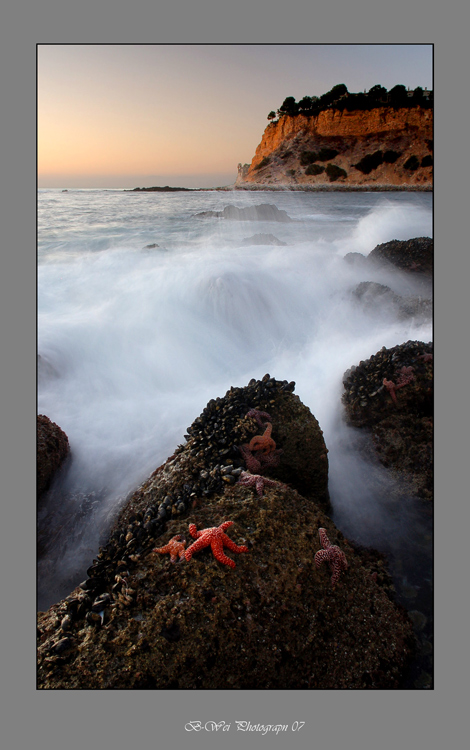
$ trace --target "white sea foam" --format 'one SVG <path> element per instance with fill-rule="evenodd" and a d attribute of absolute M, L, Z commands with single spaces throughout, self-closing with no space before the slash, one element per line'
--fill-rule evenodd
<path fill-rule="evenodd" d="M 161 195 L 95 191 L 71 191 L 65 196 L 49 191 L 39 192 L 38 352 L 50 368 L 39 378 L 38 411 L 54 420 L 68 435 L 73 459 L 65 481 L 72 509 L 77 498 L 94 490 L 104 490 L 100 508 L 78 542 L 71 539 L 63 560 L 72 560 L 67 574 L 88 563 L 97 548 L 100 524 L 114 506 L 182 443 L 185 430 L 209 400 L 268 372 L 277 379 L 296 380 L 296 392 L 319 420 L 330 449 L 332 480 L 339 507 L 347 494 L 340 479 L 344 427 L 341 422 L 342 373 L 380 349 L 411 339 L 432 340 L 431 321 L 399 320 L 387 312 L 370 314 L 351 299 L 350 290 L 363 279 L 387 283 L 398 293 L 414 294 L 413 284 L 402 275 L 362 269 L 343 260 L 348 251 L 367 254 L 382 241 L 432 235 L 431 195 L 394 194 L 385 198 L 375 194 L 202 193 Z M 193 218 L 197 212 L 222 208 L 230 202 L 238 206 L 274 203 L 296 221 L 289 223 L 233 221 Z M 287 246 L 242 245 L 242 240 L 257 233 L 273 234 Z M 155 242 L 160 248 L 144 249 Z"/>

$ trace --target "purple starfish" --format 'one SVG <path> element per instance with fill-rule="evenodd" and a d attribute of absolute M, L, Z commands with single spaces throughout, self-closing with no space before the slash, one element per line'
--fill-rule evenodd
<path fill-rule="evenodd" d="M 244 471 L 240 473 L 240 477 L 237 484 L 248 487 L 255 487 L 256 491 L 259 496 L 263 495 L 264 486 L 271 487 L 279 486 L 279 482 L 272 480 L 258 474 L 251 474 Z"/>
<path fill-rule="evenodd" d="M 277 467 L 280 461 L 280 456 L 282 453 L 282 449 L 277 449 L 268 454 L 264 454 L 257 451 L 257 457 L 251 452 L 245 444 L 241 446 L 237 446 L 246 464 L 248 470 L 253 473 L 258 473 L 263 468 Z"/>
<path fill-rule="evenodd" d="M 347 570 L 348 566 L 344 552 L 342 552 L 338 546 L 331 544 L 324 528 L 319 529 L 320 542 L 323 548 L 316 553 L 314 558 L 316 567 L 318 569 L 324 561 L 327 561 L 332 572 L 331 583 L 332 587 L 334 588 L 339 579 L 340 574 L 342 570 Z"/>

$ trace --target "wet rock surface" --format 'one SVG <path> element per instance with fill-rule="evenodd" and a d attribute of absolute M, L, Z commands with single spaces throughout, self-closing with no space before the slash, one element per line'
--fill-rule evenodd
<path fill-rule="evenodd" d="M 343 377 L 344 392 L 342 397 L 347 423 L 357 427 L 365 427 L 370 430 L 376 454 L 384 465 L 399 471 L 416 494 L 431 499 L 433 488 L 433 344 L 416 341 L 410 341 L 389 349 L 384 347 L 369 359 L 361 362 L 346 372 Z"/>
<path fill-rule="evenodd" d="M 428 319 L 432 317 L 432 300 L 414 296 L 412 297 L 404 297 L 393 292 L 391 288 L 385 285 L 370 281 L 364 281 L 357 285 L 352 292 L 353 296 L 370 312 L 377 312 L 383 314 L 386 310 L 392 315 L 402 320 L 407 318 Z"/>
<path fill-rule="evenodd" d="M 268 233 L 259 233 L 261 234 L 256 234 L 244 239 L 242 242 L 242 246 L 259 245 L 284 246 L 288 246 L 286 242 L 280 240 L 272 234 Z"/>
<path fill-rule="evenodd" d="M 416 273 L 428 275 L 432 275 L 433 269 L 433 240 L 428 237 L 419 237 L 404 241 L 393 240 L 376 246 L 368 256 L 368 261 L 379 262 L 386 262 L 391 264 L 398 268 Z"/>
<path fill-rule="evenodd" d="M 363 688 L 396 687 L 413 649 L 412 625 L 403 610 L 392 602 L 388 576 L 381 576 L 379 561 L 350 546 L 328 517 L 328 463 L 326 446 L 317 420 L 292 392 L 294 384 L 267 377 L 243 388 L 230 390 L 224 398 L 214 399 L 188 429 L 187 442 L 128 499 L 117 518 L 108 541 L 87 571 L 89 577 L 68 596 L 38 616 L 38 687 L 42 689 L 100 688 L 105 689 L 209 689 Z M 255 417 L 247 415 L 253 408 L 269 415 L 277 451 L 282 451 L 278 465 L 263 467 L 263 473 L 277 483 L 264 486 L 262 494 L 237 482 L 245 466 L 238 447 L 263 432 Z M 238 545 L 245 545 L 249 550 L 239 554 L 223 550 L 235 563 L 234 569 L 216 560 L 209 546 L 198 551 L 190 559 L 172 563 L 168 554 L 155 553 L 178 534 L 190 545 L 189 524 L 194 523 L 198 530 L 218 526 L 227 520 L 234 523 L 225 532 Z M 314 567 L 315 553 L 321 549 L 318 528 L 324 528 L 332 545 L 338 545 L 346 556 L 348 566 L 332 589 L 330 566 Z"/>
<path fill-rule="evenodd" d="M 55 474 L 68 455 L 70 450 L 68 438 L 58 425 L 53 422 L 46 415 L 37 415 L 37 495 L 39 500 L 48 488 Z"/>

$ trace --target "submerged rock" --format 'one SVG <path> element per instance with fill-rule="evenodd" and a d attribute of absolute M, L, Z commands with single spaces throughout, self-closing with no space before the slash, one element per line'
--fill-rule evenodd
<path fill-rule="evenodd" d="M 287 246 L 287 243 L 280 240 L 272 234 L 267 233 L 260 233 L 244 239 L 242 242 L 242 246 L 259 245 Z"/>
<path fill-rule="evenodd" d="M 328 508 L 328 464 L 326 447 L 317 420 L 292 392 L 293 384 L 266 377 L 243 388 L 231 388 L 224 398 L 214 399 L 188 429 L 187 442 L 130 497 L 118 516 L 107 544 L 87 571 L 89 578 L 68 597 L 38 616 L 38 687 L 42 689 L 197 689 L 396 688 L 412 650 L 412 626 L 403 611 L 393 603 L 362 555 L 350 546 L 325 513 Z M 249 548 L 239 554 L 224 550 L 235 562 L 234 569 L 216 560 L 209 546 L 198 551 L 190 559 L 172 563 L 168 554 L 155 553 L 178 534 L 189 543 L 189 524 L 195 524 L 198 530 L 221 525 L 226 520 L 234 523 L 225 531 L 235 544 Z M 259 495 L 254 488 L 236 483 L 245 464 L 238 448 L 263 431 L 256 417 L 261 413 L 261 423 L 270 420 L 269 439 L 281 453 L 279 463 L 262 471 L 272 478 Z M 328 565 L 315 569 L 315 553 L 321 549 L 318 528 L 324 528 L 332 545 L 339 545 L 349 563 L 333 589 Z M 64 637 L 61 625 L 67 615 L 67 648 L 58 645 Z"/>
<path fill-rule="evenodd" d="M 399 319 L 405 319 L 410 317 L 428 319 L 432 317 L 432 301 L 428 299 L 424 299 L 420 297 L 404 297 L 393 292 L 391 288 L 385 285 L 370 281 L 365 281 L 358 284 L 354 289 L 352 293 L 355 298 L 370 312 L 375 312 L 383 314 L 393 314 Z"/>
<path fill-rule="evenodd" d="M 39 499 L 50 485 L 53 477 L 69 453 L 69 443 L 67 435 L 63 432 L 59 426 L 53 422 L 45 415 L 38 415 L 37 420 L 37 495 Z"/>
<path fill-rule="evenodd" d="M 270 204 L 260 204 L 258 205 L 239 208 L 233 205 L 228 205 L 221 211 L 207 211 L 196 214 L 195 217 L 217 217 L 230 220 L 249 221 L 272 221 L 289 222 L 293 221 L 286 211 L 279 209 L 274 205 Z"/>

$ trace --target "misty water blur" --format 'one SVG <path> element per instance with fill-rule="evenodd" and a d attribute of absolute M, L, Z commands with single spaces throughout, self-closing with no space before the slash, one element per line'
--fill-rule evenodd
<path fill-rule="evenodd" d="M 380 242 L 432 235 L 432 196 L 428 193 L 234 193 L 206 192 L 161 194 L 95 190 L 68 191 L 40 190 L 38 202 L 38 411 L 57 423 L 70 438 L 71 457 L 39 511 L 39 521 L 48 531 L 39 540 L 38 606 L 42 610 L 82 581 L 114 514 L 127 495 L 184 442 L 185 431 L 209 400 L 268 372 L 278 380 L 296 381 L 296 393 L 320 422 L 330 454 L 330 491 L 337 525 L 357 541 L 393 552 L 416 516 L 416 499 L 410 498 L 405 513 L 390 502 L 390 480 L 383 468 L 358 457 L 355 447 L 362 437 L 343 423 L 341 401 L 343 372 L 384 347 L 390 347 L 410 340 L 432 341 L 431 319 L 400 319 L 391 308 L 368 310 L 353 297 L 352 290 L 360 281 L 377 281 L 403 296 L 432 296 L 430 287 L 396 271 L 367 268 L 343 259 L 348 252 L 367 254 Z M 239 221 L 194 217 L 201 211 L 273 203 L 294 219 L 290 223 Z M 286 245 L 249 244 L 250 236 L 271 234 Z M 377 498 L 377 487 L 383 487 L 383 498 Z"/>

